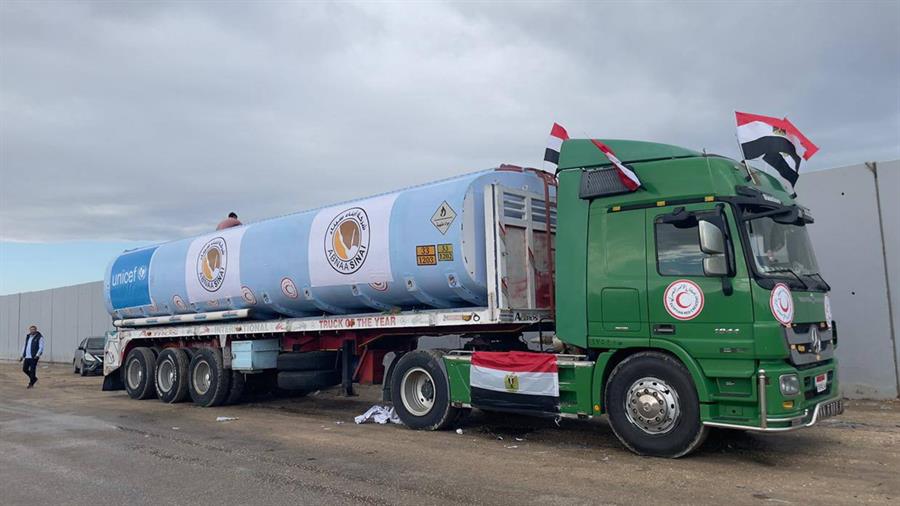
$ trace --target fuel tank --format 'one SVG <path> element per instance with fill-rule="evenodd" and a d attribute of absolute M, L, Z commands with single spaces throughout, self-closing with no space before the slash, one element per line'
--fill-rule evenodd
<path fill-rule="evenodd" d="M 182 314 L 247 308 L 257 318 L 292 317 L 417 308 L 447 308 L 486 305 L 484 190 L 494 182 L 508 188 L 543 193 L 544 182 L 535 172 L 501 169 L 482 171 L 388 193 L 261 221 L 193 237 L 124 252 L 112 261 L 105 275 L 106 307 L 114 319 Z"/>

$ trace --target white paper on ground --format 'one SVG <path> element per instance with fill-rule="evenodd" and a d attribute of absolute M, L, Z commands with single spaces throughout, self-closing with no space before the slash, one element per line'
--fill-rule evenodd
<path fill-rule="evenodd" d="M 378 405 L 373 405 L 363 414 L 354 418 L 355 423 L 361 424 L 371 420 L 379 424 L 385 424 L 389 422 L 397 424 L 401 424 L 401 422 L 393 407 L 389 407 Z"/>

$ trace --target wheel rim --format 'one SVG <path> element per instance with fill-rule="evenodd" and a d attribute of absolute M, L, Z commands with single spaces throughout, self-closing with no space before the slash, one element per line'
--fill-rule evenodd
<path fill-rule="evenodd" d="M 649 434 L 662 434 L 668 432 L 674 427 L 680 416 L 680 407 L 677 392 L 665 382 L 655 377 L 644 377 L 634 382 L 629 389 L 625 399 L 625 412 L 629 421 L 638 428 Z"/>
<path fill-rule="evenodd" d="M 136 359 L 132 359 L 128 365 L 126 377 L 127 377 L 129 387 L 133 390 L 137 390 L 140 386 L 144 372 L 141 363 Z"/>
<path fill-rule="evenodd" d="M 209 364 L 205 360 L 197 363 L 193 372 L 193 384 L 196 392 L 201 395 L 205 394 L 209 390 L 211 382 L 211 369 Z"/>
<path fill-rule="evenodd" d="M 171 359 L 167 358 L 158 366 L 157 373 L 157 382 L 162 392 L 169 392 L 172 388 L 176 379 L 176 370 L 175 365 Z"/>
<path fill-rule="evenodd" d="M 430 412 L 434 405 L 434 396 L 435 392 L 434 381 L 429 372 L 422 368 L 416 367 L 406 372 L 402 378 L 401 387 L 401 400 L 406 410 L 411 414 L 415 416 L 425 416 Z"/>

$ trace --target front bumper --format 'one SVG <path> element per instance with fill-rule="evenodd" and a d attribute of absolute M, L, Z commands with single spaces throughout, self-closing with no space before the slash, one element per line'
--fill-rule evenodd
<path fill-rule="evenodd" d="M 755 376 L 755 385 L 756 400 L 752 415 L 742 420 L 725 420 L 713 418 L 703 422 L 706 426 L 766 432 L 785 432 L 813 426 L 822 419 L 843 414 L 844 408 L 836 375 L 837 367 L 836 361 L 832 360 L 815 367 L 800 370 L 788 364 L 771 362 L 761 365 Z M 779 377 L 786 374 L 796 374 L 800 379 L 801 391 L 793 395 L 783 395 L 779 387 Z M 817 389 L 814 378 L 823 374 L 827 378 L 824 390 Z"/>
<path fill-rule="evenodd" d="M 817 403 L 811 411 L 807 409 L 800 415 L 789 417 L 765 417 L 766 423 L 759 426 L 744 425 L 716 422 L 704 422 L 705 426 L 766 432 L 786 432 L 804 428 L 811 427 L 823 419 L 843 414 L 844 409 L 842 399 L 838 396 L 831 399 Z"/>
<path fill-rule="evenodd" d="M 103 370 L 103 360 L 97 360 L 93 362 L 82 362 L 84 370 L 89 373 L 98 373 L 102 374 Z"/>

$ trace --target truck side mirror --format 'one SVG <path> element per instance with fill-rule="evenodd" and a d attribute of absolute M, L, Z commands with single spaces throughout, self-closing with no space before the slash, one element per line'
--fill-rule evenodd
<path fill-rule="evenodd" d="M 706 276 L 717 277 L 723 277 L 728 275 L 728 263 L 724 254 L 717 254 L 705 257 L 702 261 L 703 271 Z"/>
<path fill-rule="evenodd" d="M 725 239 L 722 230 L 716 225 L 709 221 L 703 220 L 699 220 L 699 226 L 700 248 L 702 252 L 711 255 L 724 255 L 725 251 Z"/>

